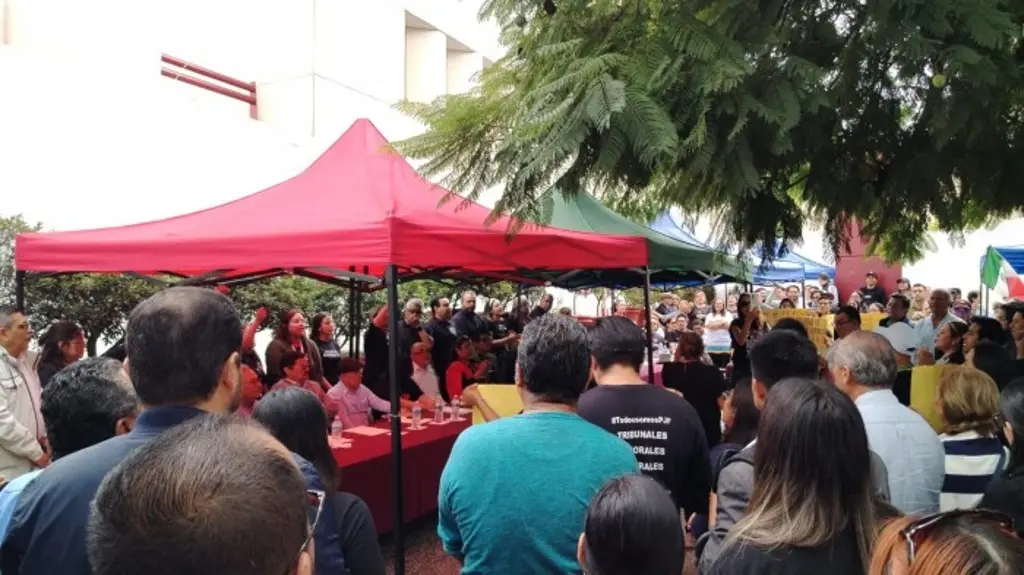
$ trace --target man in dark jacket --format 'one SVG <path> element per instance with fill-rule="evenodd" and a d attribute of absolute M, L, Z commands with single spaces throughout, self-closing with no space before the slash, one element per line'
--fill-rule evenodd
<path fill-rule="evenodd" d="M 237 310 L 228 298 L 212 290 L 179 286 L 159 293 L 138 305 L 129 316 L 126 341 L 131 381 L 144 408 L 130 433 L 113 438 L 63 458 L 53 464 L 22 492 L 0 551 L 0 572 L 24 575 L 90 575 L 91 571 L 86 549 L 86 531 L 91 502 L 106 474 L 137 449 L 170 428 L 205 413 L 233 412 L 239 405 L 241 397 L 240 355 L 242 326 Z M 345 568 L 333 510 L 326 507 L 315 532 L 317 574 L 344 575 Z M 312 464 L 295 457 L 310 489 L 325 490 Z"/>
<path fill-rule="evenodd" d="M 867 311 L 871 304 L 875 303 L 879 303 L 883 308 L 887 305 L 888 299 L 885 289 L 878 284 L 878 277 L 875 272 L 870 271 L 866 274 L 865 281 L 865 285 L 860 287 L 858 291 L 861 297 L 861 311 Z"/>

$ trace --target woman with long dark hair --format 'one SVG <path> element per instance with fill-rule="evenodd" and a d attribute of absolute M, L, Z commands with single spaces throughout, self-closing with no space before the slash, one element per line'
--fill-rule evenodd
<path fill-rule="evenodd" d="M 726 384 L 720 370 L 713 365 L 704 364 L 701 360 L 704 354 L 704 346 L 701 336 L 694 332 L 685 332 L 680 335 L 680 340 L 675 352 L 674 361 L 663 366 L 662 380 L 665 387 L 679 391 L 694 408 L 699 416 L 709 447 L 713 447 L 721 441 L 721 410 L 718 400 L 726 390 Z"/>
<path fill-rule="evenodd" d="M 331 314 L 324 312 L 319 312 L 313 316 L 310 326 L 310 338 L 317 346 L 321 359 L 324 379 L 332 386 L 337 385 L 341 374 L 340 368 L 342 357 L 341 349 L 335 338 L 336 325 Z"/>
<path fill-rule="evenodd" d="M 748 354 L 749 345 L 759 337 L 762 329 L 760 318 L 760 308 L 752 308 L 751 297 L 749 293 L 742 293 L 737 300 L 737 317 L 731 323 L 729 328 L 731 340 L 733 369 L 732 374 L 732 381 L 735 382 L 744 377 L 749 377 L 751 373 L 750 360 Z"/>
<path fill-rule="evenodd" d="M 730 530 L 722 551 L 708 572 L 714 574 L 748 573 L 790 575 L 863 575 L 868 565 L 876 530 L 876 512 L 871 475 L 871 458 L 863 420 L 854 402 L 832 385 L 805 379 L 788 379 L 776 384 L 769 393 L 761 415 L 754 465 L 754 488 L 746 516 Z"/>
<path fill-rule="evenodd" d="M 936 362 L 936 364 L 945 365 L 961 365 L 965 363 L 964 340 L 969 328 L 968 324 L 963 322 L 950 322 L 941 328 L 936 336 L 935 349 L 941 353 L 941 357 Z"/>
<path fill-rule="evenodd" d="M 715 490 L 718 475 L 727 460 L 753 442 L 756 437 L 760 414 L 754 401 L 752 386 L 750 378 L 743 378 L 732 389 L 725 392 L 719 400 L 721 407 L 721 443 L 712 447 L 709 454 L 712 474 L 712 491 L 710 495 L 709 510 L 717 510 L 717 494 Z M 694 517 L 690 524 L 691 532 L 696 539 L 708 530 L 708 515 L 701 514 Z"/>
<path fill-rule="evenodd" d="M 42 387 L 46 386 L 49 380 L 58 372 L 68 365 L 82 358 L 85 352 L 85 345 L 84 332 L 80 326 L 71 321 L 61 320 L 51 326 L 40 340 L 42 349 L 36 361 L 35 367 Z"/>
<path fill-rule="evenodd" d="M 301 311 L 292 309 L 283 313 L 281 317 L 281 321 L 274 333 L 274 338 L 268 345 L 265 351 L 267 379 L 272 382 L 276 382 L 283 378 L 280 362 L 287 350 L 294 350 L 305 355 L 308 361 L 309 375 L 308 379 L 321 385 L 325 391 L 331 388 L 324 378 L 321 356 L 317 345 L 306 336 L 306 321 Z"/>
<path fill-rule="evenodd" d="M 384 575 L 385 569 L 372 516 L 366 504 L 357 496 L 337 490 L 342 477 L 328 441 L 329 430 L 326 411 L 318 398 L 310 391 L 293 386 L 272 391 L 259 401 L 251 416 L 261 424 L 288 449 L 314 465 L 328 489 L 327 495 L 333 511 L 333 517 L 326 515 L 321 520 L 329 518 L 338 522 L 342 548 L 346 566 L 351 575 Z"/>
<path fill-rule="evenodd" d="M 1016 378 L 1001 393 L 1001 413 L 1003 425 L 1003 433 L 1010 447 L 1010 453 L 1008 463 L 987 488 L 979 507 L 1003 512 L 1012 517 L 1018 532 L 1024 537 L 1024 378 Z"/>
<path fill-rule="evenodd" d="M 684 557 L 684 537 L 678 514 L 672 499 L 664 487 L 655 480 L 643 475 L 627 475 L 607 482 L 592 499 L 584 520 L 584 530 L 579 539 L 578 559 L 586 575 L 677 575 L 682 572 Z"/>
<path fill-rule="evenodd" d="M 453 360 L 446 373 L 445 384 L 449 398 L 461 397 L 465 389 L 472 385 L 483 381 L 490 366 L 486 361 L 482 362 L 474 368 L 471 364 L 474 348 L 472 340 L 466 336 L 459 336 L 456 340 L 453 350 Z"/>

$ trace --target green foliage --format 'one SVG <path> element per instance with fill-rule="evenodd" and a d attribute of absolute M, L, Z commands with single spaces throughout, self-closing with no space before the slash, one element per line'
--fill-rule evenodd
<path fill-rule="evenodd" d="M 553 16 L 538 1 L 487 0 L 481 14 L 499 21 L 508 55 L 481 73 L 479 87 L 468 94 L 443 97 L 429 104 L 401 103 L 398 108 L 427 125 L 428 132 L 395 145 L 405 154 L 425 161 L 423 172 L 470 199 L 498 186 L 504 191 L 495 210 L 543 222 L 545 191 L 553 187 L 571 193 L 596 191 L 616 207 L 639 219 L 672 204 L 719 222 L 716 241 L 752 249 L 800 240 L 805 222 L 821 222 L 833 252 L 845 247 L 856 219 L 877 250 L 891 260 L 920 258 L 929 225 L 955 235 L 1020 212 L 1024 199 L 1016 188 L 1024 172 L 1021 150 L 1024 116 L 1021 111 L 1024 3 L 1001 0 L 873 0 L 801 0 L 754 2 L 735 0 L 556 0 Z"/>
<path fill-rule="evenodd" d="M 157 291 L 159 287 L 143 280 L 122 276 L 92 274 L 54 275 L 28 274 L 26 280 L 26 305 L 31 325 L 38 334 L 59 319 L 67 319 L 78 323 L 85 332 L 88 354 L 95 355 L 98 341 L 112 341 L 122 336 L 127 316 L 137 303 Z M 16 234 L 41 231 L 42 225 L 28 223 L 19 215 L 0 218 L 0 304 L 15 304 L 14 242 Z"/>

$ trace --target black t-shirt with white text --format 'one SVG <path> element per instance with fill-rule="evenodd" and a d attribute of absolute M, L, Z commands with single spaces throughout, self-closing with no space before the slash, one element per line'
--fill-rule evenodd
<path fill-rule="evenodd" d="M 615 434 L 632 446 L 642 472 L 660 481 L 670 492 L 677 505 L 688 513 L 707 513 L 711 479 L 708 447 L 701 422 L 695 409 L 681 397 L 663 388 L 645 384 L 597 386 L 583 394 L 578 403 L 578 414 L 590 422 Z"/>

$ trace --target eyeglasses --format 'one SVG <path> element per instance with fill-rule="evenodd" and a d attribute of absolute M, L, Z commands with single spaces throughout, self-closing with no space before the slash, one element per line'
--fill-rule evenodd
<path fill-rule="evenodd" d="M 945 521 L 962 517 L 968 517 L 996 525 L 1010 533 L 1015 533 L 1012 518 L 1006 514 L 982 509 L 970 509 L 966 510 L 956 510 L 926 515 L 919 518 L 902 530 L 901 534 L 905 540 L 907 549 L 908 565 L 914 561 L 918 545 L 925 539 L 934 528 Z"/>
<path fill-rule="evenodd" d="M 325 492 L 317 490 L 307 490 L 307 509 L 309 529 L 307 536 L 300 549 L 298 555 L 299 557 L 308 547 L 310 542 L 313 538 L 321 517 L 326 498 Z"/>

